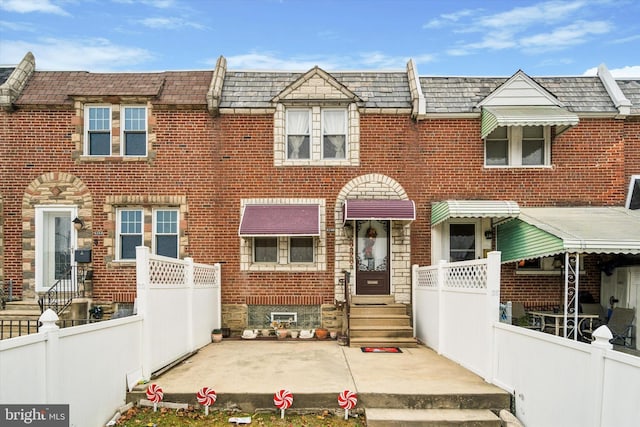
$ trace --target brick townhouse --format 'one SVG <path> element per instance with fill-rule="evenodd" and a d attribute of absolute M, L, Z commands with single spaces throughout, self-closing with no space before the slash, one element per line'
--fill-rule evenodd
<path fill-rule="evenodd" d="M 501 299 L 560 306 L 564 294 L 558 261 L 565 252 L 580 253 L 580 290 L 600 299 L 601 272 L 608 267 L 640 263 L 639 211 L 640 197 L 640 79 L 615 80 L 603 65 L 596 76 L 533 77 L 518 69 L 511 77 L 422 77 L 411 60 L 405 70 L 333 72 L 316 67 L 304 72 L 234 71 L 221 56 L 214 70 L 147 73 L 108 73 L 37 71 L 30 52 L 17 67 L 0 69 L 0 166 L 2 182 L 0 193 L 0 278 L 14 281 L 14 293 L 33 300 L 53 284 L 64 265 L 74 264 L 79 253 L 92 271 L 93 304 L 130 306 L 135 299 L 135 246 L 146 245 L 156 254 L 208 263 L 223 262 L 223 324 L 236 330 L 264 326 L 272 312 L 293 313 L 300 327 L 337 326 L 331 311 L 344 300 L 346 279 L 352 295 L 390 295 L 410 313 L 412 264 L 429 265 L 440 260 L 479 259 L 496 247 L 503 252 Z M 572 244 L 570 224 L 599 224 L 580 232 L 601 234 L 579 247 Z M 610 221 L 625 232 L 612 230 Z"/>

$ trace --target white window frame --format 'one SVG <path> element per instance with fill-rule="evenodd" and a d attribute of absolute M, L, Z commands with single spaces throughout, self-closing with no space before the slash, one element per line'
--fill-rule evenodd
<path fill-rule="evenodd" d="M 348 124 L 348 112 L 346 108 L 322 108 L 321 111 L 321 118 L 320 127 L 321 139 L 320 144 L 321 152 L 321 156 L 323 160 L 342 160 L 348 158 L 348 130 L 347 132 Z M 342 157 L 326 157 L 325 154 L 325 112 L 341 112 L 343 116 L 343 128 L 340 134 L 335 135 L 344 135 L 344 145 L 343 150 L 344 152 Z"/>
<path fill-rule="evenodd" d="M 113 126 L 112 119 L 112 105 L 108 104 L 87 104 L 84 108 L 84 152 L 87 156 L 98 157 L 111 156 L 113 151 L 113 137 L 112 130 Z M 109 122 L 108 126 L 109 140 L 109 154 L 90 154 L 90 135 L 92 132 L 90 128 L 90 113 L 91 109 L 98 109 L 96 108 L 108 109 L 108 118 Z"/>
<path fill-rule="evenodd" d="M 133 104 L 131 105 L 122 105 L 120 109 L 121 113 L 121 123 L 120 148 L 122 156 L 131 157 L 146 157 L 148 154 L 148 108 L 144 105 L 137 105 Z M 144 154 L 134 154 L 126 155 L 126 137 L 128 133 L 144 133 Z M 127 127 L 126 112 L 130 109 L 143 109 L 144 113 L 144 130 L 128 130 Z"/>
<path fill-rule="evenodd" d="M 539 168 L 550 167 L 551 163 L 551 126 L 543 126 L 544 149 L 543 158 L 543 163 L 534 165 L 522 165 L 522 158 L 523 126 L 507 126 L 507 165 L 487 165 L 487 143 L 490 139 L 491 134 L 486 137 L 484 141 L 484 166 L 487 168 Z"/>
<path fill-rule="evenodd" d="M 176 254 L 175 258 L 180 259 L 180 213 L 179 209 L 173 208 L 154 208 L 152 211 L 152 251 L 154 254 L 158 254 L 157 247 L 157 236 L 175 236 L 176 244 Z M 168 233 L 162 232 L 158 232 L 157 228 L 158 224 L 158 220 L 157 216 L 159 212 L 176 212 L 175 232 Z"/>
<path fill-rule="evenodd" d="M 260 237 L 255 237 L 251 238 L 251 242 L 252 262 L 258 264 L 278 264 L 279 260 L 280 248 L 280 238 L 275 236 L 262 236 Z M 275 260 L 271 261 L 260 261 L 256 260 L 256 239 L 276 239 L 276 256 Z"/>
<path fill-rule="evenodd" d="M 636 183 L 636 182 L 640 183 L 640 175 L 632 175 L 630 178 L 630 182 L 627 195 L 625 206 L 628 209 L 630 209 L 632 198 L 632 197 Z M 640 197 L 640 194 L 637 196 Z"/>
<path fill-rule="evenodd" d="M 445 255 L 447 261 L 451 261 L 450 244 L 450 224 L 470 224 L 474 225 L 475 243 L 474 241 L 475 251 L 475 259 L 481 259 L 483 254 L 482 239 L 482 219 L 461 218 L 459 219 L 451 219 L 444 223 L 442 244 L 443 248 L 443 255 Z"/>
<path fill-rule="evenodd" d="M 317 239 L 312 236 L 292 236 L 288 238 L 287 247 L 288 256 L 288 260 L 290 264 L 312 264 L 315 262 L 316 254 L 315 245 Z M 292 252 L 291 247 L 292 249 L 291 242 L 294 239 L 311 239 L 311 260 L 307 261 L 293 261 L 291 258 Z"/>
<path fill-rule="evenodd" d="M 285 110 L 285 154 L 287 161 L 293 161 L 291 162 L 301 161 L 306 162 L 312 159 L 313 155 L 313 136 L 314 130 L 312 114 L 312 108 L 290 108 Z M 308 115 L 308 124 L 309 126 L 307 135 L 309 147 L 309 157 L 300 158 L 300 157 L 297 158 L 289 157 L 289 113 L 293 112 L 306 112 Z M 294 134 L 298 136 L 303 134 Z"/>
<path fill-rule="evenodd" d="M 141 240 L 140 244 L 144 246 L 145 222 L 145 210 L 141 207 L 124 207 L 116 210 L 116 231 L 115 235 L 116 239 L 115 250 L 115 255 L 114 259 L 117 261 L 134 262 L 136 258 L 123 258 L 121 253 L 122 249 L 122 244 L 121 239 L 122 235 L 141 235 Z M 141 229 L 140 233 L 122 233 L 121 229 L 122 223 L 121 213 L 126 211 L 135 212 L 141 212 Z"/>

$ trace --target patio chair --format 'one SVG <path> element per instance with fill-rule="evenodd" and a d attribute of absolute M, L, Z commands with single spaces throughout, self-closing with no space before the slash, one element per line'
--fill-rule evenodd
<path fill-rule="evenodd" d="M 607 323 L 606 313 L 604 309 L 601 304 L 597 303 L 580 303 L 580 312 L 584 314 L 591 314 L 599 316 L 595 319 L 585 319 L 580 323 L 581 328 L 580 333 L 587 341 L 591 341 L 593 331 L 602 325 Z"/>
<path fill-rule="evenodd" d="M 633 323 L 635 315 L 635 310 L 632 309 L 616 307 L 613 310 L 607 325 L 614 337 L 609 341 L 615 345 L 621 345 L 627 347 L 633 347 L 633 337 L 632 333 L 633 329 Z"/>
<path fill-rule="evenodd" d="M 524 305 L 520 302 L 512 302 L 512 325 L 518 326 L 530 329 L 540 330 L 540 325 L 533 316 L 526 312 Z"/>

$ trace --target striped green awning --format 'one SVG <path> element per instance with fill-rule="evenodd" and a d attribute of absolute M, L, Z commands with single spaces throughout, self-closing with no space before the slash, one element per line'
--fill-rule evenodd
<path fill-rule="evenodd" d="M 518 204 L 513 201 L 475 200 L 449 200 L 432 204 L 431 219 L 431 223 L 432 227 L 450 218 L 512 218 L 517 217 L 520 211 Z"/>
<path fill-rule="evenodd" d="M 490 134 L 493 130 L 500 126 L 543 126 L 547 125 L 560 127 L 555 133 L 558 135 L 566 130 L 570 127 L 578 124 L 579 120 L 577 115 L 567 110 L 557 106 L 484 106 L 482 110 L 481 137 L 484 138 Z"/>
<path fill-rule="evenodd" d="M 497 250 L 501 252 L 502 262 L 516 261 L 556 255 L 564 252 L 640 254 L 640 212 L 618 207 L 569 207 L 567 208 L 522 208 L 518 219 L 497 226 Z"/>

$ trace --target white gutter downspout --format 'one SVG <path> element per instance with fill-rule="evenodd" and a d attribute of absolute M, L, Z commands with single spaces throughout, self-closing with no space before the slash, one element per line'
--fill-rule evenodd
<path fill-rule="evenodd" d="M 412 101 L 412 118 L 418 120 L 426 114 L 426 99 L 422 91 L 416 66 L 414 60 L 410 59 L 407 64 L 407 70 L 408 80 Z"/>
<path fill-rule="evenodd" d="M 618 110 L 619 116 L 615 117 L 623 119 L 630 114 L 631 104 L 630 100 L 626 98 L 604 63 L 599 65 L 597 74 L 603 84 L 615 106 Z"/>

